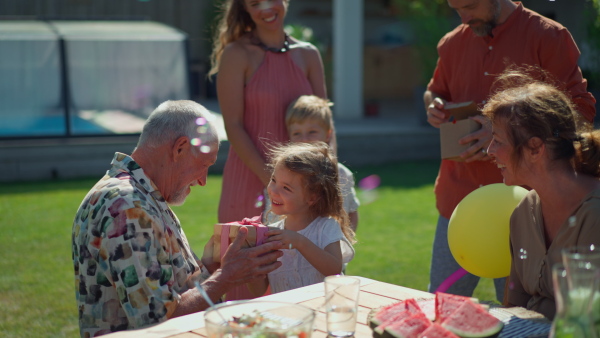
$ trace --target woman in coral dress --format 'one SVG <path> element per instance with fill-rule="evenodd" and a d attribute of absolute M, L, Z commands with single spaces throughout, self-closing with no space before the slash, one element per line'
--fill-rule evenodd
<path fill-rule="evenodd" d="M 218 216 L 219 222 L 231 222 L 258 215 L 263 211 L 262 194 L 270 180 L 271 172 L 268 168 L 266 155 L 269 145 L 288 141 L 285 123 L 285 112 L 289 104 L 299 96 L 312 94 L 326 98 L 326 92 L 322 62 L 318 50 L 311 44 L 287 36 L 284 31 L 284 22 L 289 0 L 227 0 L 224 5 L 224 15 L 220 22 L 213 50 L 211 74 L 217 73 L 217 93 L 230 147 L 223 174 L 223 183 Z M 249 290 L 228 293 L 228 300 L 251 298 Z"/>

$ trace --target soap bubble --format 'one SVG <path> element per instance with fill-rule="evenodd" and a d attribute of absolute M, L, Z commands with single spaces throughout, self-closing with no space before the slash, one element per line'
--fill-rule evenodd
<path fill-rule="evenodd" d="M 521 248 L 519 251 L 519 258 L 523 260 L 526 259 L 527 259 L 527 251 L 525 249 Z"/>
<path fill-rule="evenodd" d="M 259 194 L 255 203 L 255 207 L 257 208 L 261 208 L 263 206 L 265 197 L 264 196 L 263 194 Z"/>
<path fill-rule="evenodd" d="M 204 126 L 207 122 L 207 121 L 204 117 L 200 117 L 196 119 L 196 124 L 200 126 Z"/>
<path fill-rule="evenodd" d="M 378 175 L 371 175 L 366 177 L 359 181 L 358 187 L 359 187 L 358 197 L 362 204 L 367 204 L 371 203 L 377 199 L 378 195 L 376 188 L 380 186 L 381 180 Z"/>
<path fill-rule="evenodd" d="M 359 188 L 363 189 L 364 190 L 371 190 L 375 189 L 380 185 L 381 181 L 380 177 L 377 175 L 370 175 L 360 180 L 359 184 Z"/>

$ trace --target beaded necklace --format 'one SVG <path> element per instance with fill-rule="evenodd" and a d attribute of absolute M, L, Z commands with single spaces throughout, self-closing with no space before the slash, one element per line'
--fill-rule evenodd
<path fill-rule="evenodd" d="M 252 43 L 258 46 L 263 49 L 263 50 L 268 51 L 275 53 L 284 53 L 288 51 L 289 51 L 289 43 L 288 39 L 289 37 L 286 33 L 284 37 L 283 47 L 281 48 L 274 48 L 266 46 L 258 37 L 254 36 L 252 38 Z"/>

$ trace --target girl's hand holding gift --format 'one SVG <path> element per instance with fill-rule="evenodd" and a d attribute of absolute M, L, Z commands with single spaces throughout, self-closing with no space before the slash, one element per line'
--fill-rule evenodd
<path fill-rule="evenodd" d="M 278 241 L 282 243 L 284 249 L 297 249 L 303 246 L 302 242 L 308 239 L 305 237 L 299 234 L 295 231 L 284 229 L 274 229 L 269 231 L 265 234 L 269 237 L 265 242 Z"/>

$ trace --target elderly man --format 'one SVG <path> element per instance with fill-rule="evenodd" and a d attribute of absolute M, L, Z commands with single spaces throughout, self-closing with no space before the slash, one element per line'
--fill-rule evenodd
<path fill-rule="evenodd" d="M 481 107 L 492 92 L 494 79 L 509 65 L 521 66 L 526 65 L 539 67 L 548 72 L 565 86 L 581 114 L 580 120 L 592 122 L 595 115 L 595 98 L 586 90 L 587 84 L 577 64 L 580 53 L 568 30 L 559 24 L 523 7 L 521 3 L 508 0 L 448 0 L 449 6 L 457 11 L 463 23 L 444 36 L 438 44 L 438 63 L 424 96 L 428 121 L 434 128 L 449 120 L 444 111 L 445 103 L 473 101 Z M 502 182 L 502 177 L 496 165 L 491 162 L 485 151 L 491 140 L 491 129 L 484 128 L 464 137 L 459 143 L 464 144 L 475 142 L 461 155 L 464 161 L 443 160 L 435 184 L 436 201 L 439 217 L 433 248 L 429 290 L 434 291 L 452 274 L 460 268 L 448 249 L 447 230 L 450 216 L 457 205 L 465 196 L 482 185 Z M 472 294 L 480 278 L 469 274 L 452 285 L 446 292 L 468 296 Z M 495 280 L 497 298 L 502 301 L 505 278 Z M 479 115 L 473 119 L 484 125 L 484 118 Z"/>
<path fill-rule="evenodd" d="M 219 144 L 215 129 L 207 119 L 208 112 L 200 105 L 192 101 L 167 101 L 159 106 L 149 117 L 144 127 L 137 146 L 130 156 L 116 152 L 110 170 L 90 191 L 81 204 L 74 220 L 72 238 L 72 250 L 81 336 L 94 336 L 121 330 L 133 329 L 165 321 L 170 318 L 203 310 L 208 306 L 193 284 L 200 281 L 211 298 L 215 302 L 228 290 L 255 278 L 261 278 L 281 265 L 276 259 L 281 256 L 281 244 L 273 242 L 254 248 L 240 249 L 248 230 L 242 230 L 225 254 L 220 267 L 211 275 L 191 249 L 179 221 L 168 205 L 179 205 L 184 202 L 192 186 L 206 184 L 207 170 L 216 160 Z M 212 265 L 212 260 L 208 258 L 206 264 Z"/>

